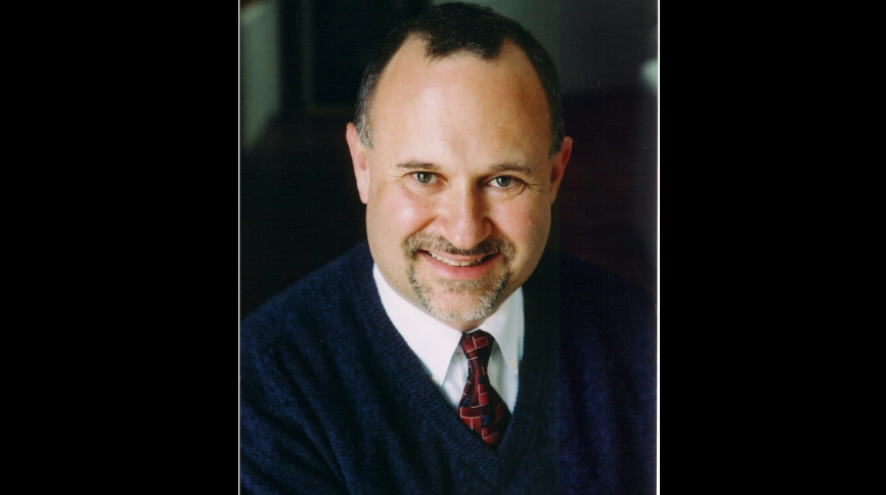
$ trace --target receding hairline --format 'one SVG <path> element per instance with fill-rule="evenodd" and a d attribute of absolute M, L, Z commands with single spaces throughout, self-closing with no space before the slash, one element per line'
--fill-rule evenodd
<path fill-rule="evenodd" d="M 379 73 L 367 97 L 366 106 L 362 115 L 366 129 L 358 129 L 361 141 L 368 148 L 372 149 L 372 143 L 370 138 L 372 126 L 372 106 L 380 86 L 390 72 L 390 68 L 394 63 L 395 59 L 411 44 L 416 42 L 421 43 L 422 53 L 422 59 L 428 62 L 433 62 L 456 58 L 462 56 L 469 56 L 479 61 L 489 63 L 501 59 L 506 50 L 515 50 L 522 55 L 523 59 L 530 69 L 542 93 L 546 108 L 545 117 L 547 121 L 547 128 L 551 128 L 553 124 L 553 118 L 551 104 L 547 97 L 543 82 L 527 53 L 515 40 L 505 37 L 495 51 L 486 56 L 466 48 L 461 48 L 442 54 L 433 53 L 425 32 L 412 32 L 407 34 L 403 41 Z M 557 139 L 551 132 L 551 140 Z M 551 155 L 555 154 L 552 149 Z"/>

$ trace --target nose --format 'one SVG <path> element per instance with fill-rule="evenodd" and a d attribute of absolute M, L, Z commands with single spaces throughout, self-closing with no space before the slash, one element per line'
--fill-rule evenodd
<path fill-rule="evenodd" d="M 474 187 L 466 187 L 464 188 L 455 188 L 447 192 L 445 200 L 439 205 L 437 221 L 440 232 L 449 242 L 457 248 L 467 250 L 475 247 L 492 233 L 492 224 L 488 217 L 488 207 L 481 191 Z"/>

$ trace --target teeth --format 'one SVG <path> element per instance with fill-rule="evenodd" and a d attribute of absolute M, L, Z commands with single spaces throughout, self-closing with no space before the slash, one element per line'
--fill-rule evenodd
<path fill-rule="evenodd" d="M 486 259 L 486 256 L 480 258 L 476 260 L 471 261 L 467 261 L 461 262 L 448 259 L 437 255 L 432 252 L 428 252 L 430 256 L 439 261 L 449 265 L 457 267 L 466 267 L 479 265 L 481 263 Z"/>

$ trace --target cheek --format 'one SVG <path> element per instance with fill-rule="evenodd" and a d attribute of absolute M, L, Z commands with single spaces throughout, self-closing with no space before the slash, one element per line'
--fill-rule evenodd
<path fill-rule="evenodd" d="M 376 206 L 378 215 L 381 216 L 381 221 L 385 226 L 386 233 L 392 241 L 403 242 L 406 238 L 422 229 L 429 221 L 431 217 L 432 205 L 427 204 L 427 200 L 420 198 L 392 184 L 389 189 L 377 196 L 380 200 Z"/>
<path fill-rule="evenodd" d="M 542 250 L 547 240 L 550 224 L 550 207 L 541 201 L 525 201 L 500 205 L 494 210 L 495 222 L 502 234 L 511 240 L 523 256 Z"/>

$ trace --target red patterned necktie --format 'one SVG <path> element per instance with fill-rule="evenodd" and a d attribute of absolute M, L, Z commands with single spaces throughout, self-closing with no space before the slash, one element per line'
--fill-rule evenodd
<path fill-rule="evenodd" d="M 491 335 L 481 330 L 472 333 L 463 335 L 460 344 L 469 360 L 469 374 L 462 398 L 459 404 L 459 417 L 490 446 L 497 447 L 504 435 L 511 417 L 506 404 L 490 384 L 487 369 L 494 339 Z"/>

